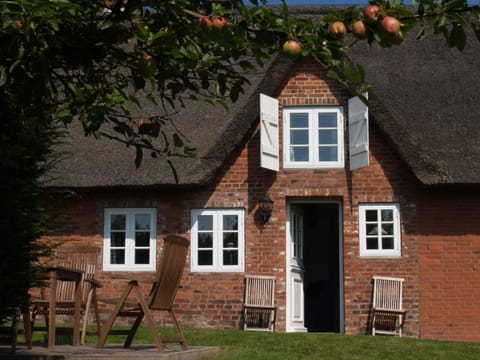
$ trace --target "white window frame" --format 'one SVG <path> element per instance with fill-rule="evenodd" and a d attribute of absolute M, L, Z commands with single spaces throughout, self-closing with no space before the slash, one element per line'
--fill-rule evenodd
<path fill-rule="evenodd" d="M 155 271 L 156 267 L 156 227 L 157 213 L 155 208 L 106 208 L 104 212 L 104 230 L 103 263 L 103 270 L 108 271 Z M 150 215 L 150 230 L 149 253 L 149 264 L 134 264 L 135 254 L 135 214 L 146 214 Z M 111 264 L 110 260 L 111 240 L 110 242 L 111 226 L 111 215 L 124 215 L 126 219 L 125 260 L 125 264 Z"/>
<path fill-rule="evenodd" d="M 283 155 L 285 168 L 344 168 L 344 111 L 342 106 L 323 106 L 321 107 L 289 107 L 283 109 L 283 129 L 284 147 Z M 318 123 L 317 121 L 319 113 L 335 113 L 337 116 L 337 149 L 338 159 L 335 161 L 320 161 L 318 153 L 319 142 L 318 133 Z M 308 113 L 308 135 L 309 157 L 309 161 L 294 161 L 290 160 L 290 150 L 291 146 L 290 141 L 290 115 L 294 113 Z"/>
<path fill-rule="evenodd" d="M 244 272 L 245 242 L 245 213 L 244 209 L 210 209 L 191 209 L 191 272 Z M 223 215 L 238 215 L 238 265 L 223 265 L 223 250 L 222 231 L 223 227 L 222 220 Z M 213 216 L 213 265 L 198 265 L 198 222 L 197 220 L 199 215 L 209 215 Z"/>
<path fill-rule="evenodd" d="M 400 208 L 398 203 L 366 203 L 364 204 L 359 204 L 359 232 L 360 256 L 365 257 L 401 257 L 401 237 L 400 214 Z M 380 249 L 367 249 L 367 242 L 366 225 L 367 227 L 366 212 L 369 210 L 375 210 L 380 214 L 382 210 L 393 210 L 393 233 L 394 249 L 381 249 L 382 243 L 382 232 L 379 230 L 377 236 Z M 377 222 L 379 226 L 384 222 L 377 215 Z M 375 222 L 367 222 L 372 224 Z"/>

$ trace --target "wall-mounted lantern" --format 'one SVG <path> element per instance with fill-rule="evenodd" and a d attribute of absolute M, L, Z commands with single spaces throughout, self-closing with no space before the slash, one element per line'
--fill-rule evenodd
<path fill-rule="evenodd" d="M 265 196 L 258 202 L 259 208 L 259 212 L 262 218 L 263 224 L 264 225 L 267 223 L 271 215 L 273 208 L 273 203 L 274 203 L 266 193 Z"/>

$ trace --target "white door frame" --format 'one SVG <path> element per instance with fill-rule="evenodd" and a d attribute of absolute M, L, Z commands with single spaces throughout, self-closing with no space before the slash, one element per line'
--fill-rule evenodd
<path fill-rule="evenodd" d="M 287 210 L 286 223 L 286 332 L 305 332 L 308 330 L 304 327 L 296 327 L 291 325 L 292 305 L 292 299 L 293 293 L 291 268 L 290 263 L 291 255 L 291 236 L 290 232 L 291 210 L 291 205 L 314 204 L 336 204 L 338 207 L 338 226 L 339 232 L 338 236 L 339 242 L 339 299 L 339 313 L 340 333 L 345 333 L 345 316 L 344 285 L 344 265 L 343 242 L 343 209 L 342 202 L 338 200 L 314 199 L 316 198 L 306 199 L 291 198 L 291 199 L 287 200 L 286 212 Z"/>

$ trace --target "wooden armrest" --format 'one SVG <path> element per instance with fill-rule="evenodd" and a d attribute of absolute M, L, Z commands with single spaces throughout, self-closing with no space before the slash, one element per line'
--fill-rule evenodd
<path fill-rule="evenodd" d="M 103 286 L 103 284 L 98 280 L 91 278 L 93 279 L 85 279 L 85 281 L 91 283 L 94 287 L 98 288 L 102 288 Z"/>
<path fill-rule="evenodd" d="M 255 305 L 251 305 L 245 304 L 244 307 L 248 308 L 257 309 L 261 309 L 274 310 L 278 307 L 274 306 L 267 306 Z"/>
<path fill-rule="evenodd" d="M 380 308 L 374 308 L 373 310 L 377 312 L 386 312 L 393 313 L 402 314 L 406 313 L 406 310 L 401 309 L 395 310 L 397 309 Z"/>

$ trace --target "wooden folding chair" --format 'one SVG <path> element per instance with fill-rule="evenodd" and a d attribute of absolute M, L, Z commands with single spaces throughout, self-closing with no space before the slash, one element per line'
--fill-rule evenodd
<path fill-rule="evenodd" d="M 114 310 L 110 317 L 107 321 L 104 329 L 97 343 L 97 348 L 101 348 L 105 345 L 106 339 L 109 334 L 126 334 L 127 337 L 124 344 L 124 348 L 130 348 L 134 336 L 144 317 L 148 325 L 154 338 L 158 351 L 165 351 L 164 342 L 172 343 L 180 343 L 182 350 L 187 350 L 187 346 L 186 341 L 173 309 L 174 302 L 180 283 L 184 268 L 189 246 L 189 241 L 185 238 L 174 235 L 167 235 L 164 240 L 163 248 L 155 280 L 150 292 L 149 299 L 145 299 L 137 280 L 131 280 L 128 284 Z M 170 316 L 175 328 L 177 337 L 171 338 L 161 337 L 155 325 L 152 314 L 156 310 L 167 312 Z M 135 317 L 135 321 L 129 330 L 111 330 L 115 320 L 118 316 Z M 132 291 L 135 298 L 135 303 L 130 307 L 128 303 L 128 298 Z"/>
<path fill-rule="evenodd" d="M 374 276 L 373 281 L 372 321 L 372 335 L 382 334 L 402 336 L 403 328 L 406 312 L 402 307 L 403 287 L 404 278 L 398 278 L 378 276 Z"/>
<path fill-rule="evenodd" d="M 243 309 L 243 320 L 244 330 L 268 331 L 275 332 L 276 311 L 276 307 L 274 303 L 275 285 L 276 278 L 272 276 L 252 275 L 246 275 L 245 280 L 245 293 Z"/>
<path fill-rule="evenodd" d="M 102 286 L 95 278 L 95 273 L 100 251 L 99 248 L 88 246 L 61 246 L 55 250 L 54 265 L 50 271 L 48 294 L 42 291 L 41 299 L 34 299 L 30 302 L 32 307 L 31 318 L 31 331 L 48 331 L 48 347 L 53 347 L 55 343 L 55 331 L 73 333 L 73 344 L 77 345 L 78 340 L 83 346 L 87 332 L 87 326 L 92 305 L 97 328 L 93 334 L 100 335 L 100 322 L 96 289 Z M 73 329 L 61 327 L 57 329 L 52 321 L 56 322 L 56 315 L 64 315 L 73 316 Z M 35 326 L 35 319 L 42 314 L 45 318 L 45 327 Z M 83 316 L 82 327 L 80 331 L 80 316 Z M 77 338 L 81 332 L 81 339 Z"/>

